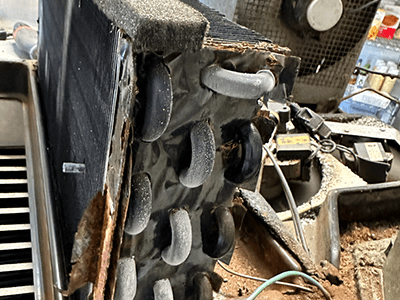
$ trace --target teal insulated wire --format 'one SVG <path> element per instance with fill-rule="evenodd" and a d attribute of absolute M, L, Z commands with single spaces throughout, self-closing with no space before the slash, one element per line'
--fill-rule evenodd
<path fill-rule="evenodd" d="M 287 271 L 273 277 L 265 282 L 254 291 L 246 300 L 254 300 L 265 288 L 274 283 L 287 277 L 295 276 L 299 276 L 302 277 L 320 289 L 326 298 L 326 299 L 331 300 L 329 293 L 325 290 L 321 284 L 310 276 L 302 272 L 296 271 Z"/>

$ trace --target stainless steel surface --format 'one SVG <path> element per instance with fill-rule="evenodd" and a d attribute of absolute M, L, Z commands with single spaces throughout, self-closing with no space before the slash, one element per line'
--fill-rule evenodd
<path fill-rule="evenodd" d="M 21 207 L 23 208 L 17 207 L 19 208 L 1 208 L 0 211 L 0 215 L 3 214 L 14 214 L 25 213 L 29 213 L 29 208 Z"/>
<path fill-rule="evenodd" d="M 0 232 L 5 231 L 14 231 L 25 230 L 29 230 L 31 229 L 30 224 L 12 224 L 10 225 L 0 225 Z M 1 264 L 0 266 L 1 268 Z"/>
<path fill-rule="evenodd" d="M 23 243 L 8 243 L 0 244 L 0 250 L 9 250 L 24 249 L 31 248 L 32 246 L 31 242 L 25 242 Z"/>
<path fill-rule="evenodd" d="M 27 159 L 28 177 L 34 179 L 33 185 L 29 185 L 34 188 L 29 190 L 30 200 L 37 207 L 32 207 L 36 216 L 37 224 L 31 223 L 32 231 L 37 230 L 39 239 L 40 250 L 40 257 L 45 258 L 41 262 L 41 270 L 36 269 L 37 275 L 44 279 L 39 299 L 63 299 L 62 295 L 54 288 L 66 288 L 62 285 L 65 281 L 59 243 L 56 232 L 57 232 L 56 225 L 54 221 L 54 210 L 50 190 L 49 173 L 44 134 L 38 92 L 36 84 L 36 74 L 34 71 L 33 63 L 27 63 L 27 71 L 30 83 L 29 100 L 24 102 L 24 121 L 26 135 L 25 142 Z"/>
<path fill-rule="evenodd" d="M 62 299 L 61 295 L 56 288 L 65 288 L 62 284 L 63 276 L 59 248 L 57 241 L 49 183 L 47 160 L 39 104 L 39 99 L 36 84 L 35 62 L 13 59 L 9 61 L 0 61 L 0 121 L 2 130 L 0 134 L 0 148 L 14 149 L 14 147 L 25 148 L 25 155 L 19 155 L 12 157 L 8 155 L 0 155 L 1 160 L 19 159 L 26 160 L 26 169 L 18 166 L 5 167 L 0 170 L 12 174 L 26 171 L 26 179 L 15 177 L 0 180 L 0 184 L 27 184 L 27 192 L 21 191 L 13 191 L 0 193 L 0 199 L 13 199 L 17 200 L 28 197 L 29 204 L 30 224 L 0 225 L 0 233 L 4 230 L 14 230 L 31 229 L 31 242 L 25 242 L 0 244 L 0 250 L 11 250 L 32 248 L 32 258 L 31 267 L 33 271 L 34 286 L 6 288 L 0 289 L 0 295 L 15 295 L 35 292 L 35 300 L 46 299 Z M 20 209 L 15 207 L 1 209 L 0 213 L 20 213 Z M 7 265 L 0 267 L 7 269 L 14 267 Z M 11 121 L 12 127 L 3 123 Z M 28 212 L 25 207 L 24 213 Z"/>
<path fill-rule="evenodd" d="M 6 272 L 15 271 L 32 269 L 32 263 L 18 263 L 16 264 L 12 264 L 0 265 L 0 272 Z"/>
<path fill-rule="evenodd" d="M 33 292 L 34 290 L 34 286 L 21 286 L 23 287 L 18 287 L 1 289 L 0 292 L 0 297 L 5 296 L 11 296 L 15 295 L 28 294 Z"/>
<path fill-rule="evenodd" d="M 26 193 L 0 193 L 0 199 L 18 198 L 23 198 L 28 197 L 28 194 Z"/>
<path fill-rule="evenodd" d="M 24 146 L 24 131 L 22 109 L 22 104 L 20 101 L 12 100 L 2 100 L 0 103 L 0 128 L 3 130 L 0 130 L 0 144 L 2 147 L 13 146 Z"/>

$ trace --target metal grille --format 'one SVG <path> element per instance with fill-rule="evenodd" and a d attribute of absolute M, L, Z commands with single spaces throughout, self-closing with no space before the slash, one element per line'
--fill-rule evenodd
<path fill-rule="evenodd" d="M 0 149 L 0 299 L 23 300 L 34 299 L 34 290 L 31 241 L 29 211 L 28 190 L 25 153 L 24 149 Z"/>
<path fill-rule="evenodd" d="M 374 16 L 378 2 L 370 6 L 359 11 L 352 11 L 371 1 L 369 0 L 343 0 L 344 13 L 338 24 L 332 29 L 320 34 L 320 40 L 310 39 L 302 39 L 285 24 L 280 18 L 280 11 L 282 0 L 238 0 L 237 8 L 235 12 L 234 21 L 240 24 L 259 32 L 269 38 L 275 43 L 281 46 L 289 47 L 292 51 L 293 55 L 301 57 L 302 61 L 299 76 L 297 82 L 306 84 L 330 87 L 340 89 L 346 86 L 349 76 L 353 70 L 364 40 L 365 35 Z"/>
<path fill-rule="evenodd" d="M 254 28 L 249 27 L 250 29 L 239 26 L 225 18 L 217 11 L 205 5 L 198 1 L 194 0 L 180 0 L 183 2 L 191 6 L 200 12 L 206 17 L 210 24 L 210 27 L 207 36 L 216 39 L 220 39 L 225 41 L 242 42 L 250 42 L 254 43 L 263 42 L 271 42 L 270 39 L 263 36 L 259 33 L 252 30 Z"/>

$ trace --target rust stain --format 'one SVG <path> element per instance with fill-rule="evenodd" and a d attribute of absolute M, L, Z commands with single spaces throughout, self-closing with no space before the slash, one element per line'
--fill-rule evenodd
<path fill-rule="evenodd" d="M 103 217 L 103 222 L 101 240 L 99 247 L 99 258 L 97 262 L 97 270 L 93 288 L 93 300 L 102 300 L 104 297 L 104 290 L 107 278 L 107 272 L 109 264 L 112 245 L 113 236 L 115 225 L 114 221 L 117 216 L 117 209 L 111 214 L 111 206 L 113 205 L 108 188 L 106 188 L 105 199 L 105 207 Z"/>
<path fill-rule="evenodd" d="M 89 282 L 94 282 L 96 277 L 97 268 L 96 267 L 99 256 L 98 248 L 99 249 L 102 234 L 101 229 L 103 226 L 103 217 L 105 209 L 105 201 L 106 197 L 99 191 L 90 202 L 83 215 L 78 227 L 73 247 L 71 261 L 73 264 L 70 275 L 70 279 L 68 289 L 62 292 L 63 296 L 67 297 Z"/>
<path fill-rule="evenodd" d="M 255 43 L 243 42 L 238 42 L 234 41 L 230 42 L 228 41 L 210 38 L 206 38 L 204 41 L 204 47 L 209 47 L 218 50 L 225 50 L 233 52 L 238 52 L 242 53 L 248 50 L 269 51 L 286 55 L 290 55 L 290 49 L 286 47 L 282 47 L 272 43 L 264 42 Z"/>
<path fill-rule="evenodd" d="M 101 300 L 105 298 L 105 292 L 108 276 L 108 272 L 110 267 L 111 257 L 114 241 L 114 233 L 118 235 L 115 231 L 117 225 L 118 219 L 119 206 L 122 184 L 122 180 L 115 188 L 116 188 L 115 198 L 113 200 L 107 189 L 103 221 L 104 220 L 102 231 L 102 237 L 100 247 L 100 259 L 98 260 L 97 273 L 93 289 L 92 300 Z M 118 163 L 121 167 L 118 176 L 122 179 L 125 171 L 126 154 L 127 147 L 132 130 L 132 122 L 128 119 L 122 125 L 120 138 L 121 148 L 120 157 L 118 154 Z M 111 266 L 111 270 L 115 267 Z M 127 188 L 130 189 L 130 184 Z"/>
<path fill-rule="evenodd" d="M 128 147 L 127 156 L 128 160 L 127 161 L 122 188 L 120 204 L 119 213 L 114 235 L 113 249 L 112 249 L 109 272 L 108 271 L 109 276 L 106 289 L 105 299 L 113 300 L 114 298 L 116 284 L 116 280 L 117 262 L 120 257 L 120 252 L 123 240 L 124 229 L 128 208 L 131 192 L 131 188 L 132 167 L 133 161 L 131 153 L 132 153 L 131 147 Z"/>

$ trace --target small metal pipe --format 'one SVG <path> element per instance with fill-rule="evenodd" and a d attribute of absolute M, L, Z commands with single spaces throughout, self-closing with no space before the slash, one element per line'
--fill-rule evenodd
<path fill-rule="evenodd" d="M 366 88 L 359 90 L 352 94 L 342 98 L 340 101 L 341 102 L 350 98 L 357 95 L 367 91 L 370 91 L 375 93 L 379 95 L 397 103 L 398 104 L 400 104 L 400 101 L 397 99 L 393 97 L 388 94 L 383 93 L 372 88 Z"/>
<path fill-rule="evenodd" d="M 201 82 L 207 87 L 217 93 L 223 95 L 236 98 L 249 99 L 259 99 L 266 93 L 270 92 L 275 87 L 276 81 L 272 72 L 268 70 L 262 70 L 255 74 L 247 73 L 243 73 L 227 70 L 215 64 L 204 69 L 201 73 Z"/>

